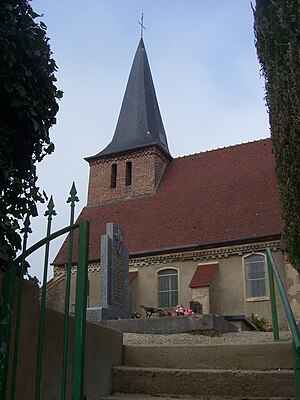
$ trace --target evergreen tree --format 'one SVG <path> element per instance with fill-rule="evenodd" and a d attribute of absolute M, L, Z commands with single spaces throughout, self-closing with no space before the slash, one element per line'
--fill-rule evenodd
<path fill-rule="evenodd" d="M 36 22 L 40 16 L 34 12 L 27 0 L 1 0 L 0 5 L 0 170 L 0 266 L 4 265 L 8 260 L 13 258 L 20 247 L 19 222 L 27 214 L 36 215 L 36 203 L 44 200 L 37 186 L 36 163 L 42 160 L 45 155 L 50 153 L 54 150 L 54 146 L 49 137 L 49 129 L 56 122 L 55 117 L 58 110 L 57 100 L 62 97 L 62 92 L 57 89 L 55 85 L 56 78 L 54 74 L 57 68 L 55 62 L 52 58 L 49 43 L 49 39 L 46 35 L 46 25 L 42 22 Z"/>
<path fill-rule="evenodd" d="M 300 0 L 256 0 L 256 7 L 254 11 L 254 26 L 257 52 L 265 82 L 266 94 L 266 101 L 269 112 L 269 118 L 273 148 L 275 154 L 277 179 L 282 202 L 283 230 L 285 243 L 288 256 L 293 266 L 300 272 Z"/>

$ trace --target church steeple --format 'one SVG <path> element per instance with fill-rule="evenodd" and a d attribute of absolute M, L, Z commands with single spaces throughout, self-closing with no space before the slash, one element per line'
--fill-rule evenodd
<path fill-rule="evenodd" d="M 93 157 L 104 156 L 150 146 L 156 145 L 166 154 L 168 158 L 171 158 L 168 146 L 167 139 L 160 112 L 147 56 L 144 44 L 143 39 L 141 38 L 135 55 L 128 81 L 113 139 L 105 149 Z"/>
<path fill-rule="evenodd" d="M 90 172 L 88 196 L 88 205 L 125 200 L 143 196 L 154 195 L 158 189 L 161 179 L 168 164 L 172 159 L 169 150 L 166 136 L 157 100 L 143 39 L 141 38 L 134 58 L 121 108 L 116 128 L 112 140 L 106 148 L 97 154 L 86 158 L 90 165 Z"/>

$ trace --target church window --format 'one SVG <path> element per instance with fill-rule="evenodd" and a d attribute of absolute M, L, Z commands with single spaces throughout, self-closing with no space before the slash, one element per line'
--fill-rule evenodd
<path fill-rule="evenodd" d="M 112 188 L 116 188 L 117 176 L 117 164 L 112 164 L 111 171 L 111 183 L 110 187 Z"/>
<path fill-rule="evenodd" d="M 126 177 L 125 184 L 126 186 L 130 186 L 132 182 L 132 162 L 126 162 Z"/>
<path fill-rule="evenodd" d="M 253 254 L 244 258 L 244 263 L 245 273 L 246 295 L 247 299 L 263 298 L 267 296 L 266 275 L 266 263 L 265 256 L 260 254 Z"/>
<path fill-rule="evenodd" d="M 158 307 L 175 307 L 178 303 L 178 271 L 174 269 L 166 269 L 158 271 Z"/>

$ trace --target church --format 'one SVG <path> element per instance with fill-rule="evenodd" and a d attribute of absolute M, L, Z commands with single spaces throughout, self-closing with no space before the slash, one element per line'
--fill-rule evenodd
<path fill-rule="evenodd" d="M 188 307 L 191 301 L 198 301 L 202 306 L 203 313 L 227 316 L 249 315 L 253 313 L 271 320 L 269 293 L 265 249 L 271 248 L 296 318 L 300 318 L 300 278 L 286 258 L 282 238 L 281 208 L 275 174 L 275 164 L 270 138 L 175 158 L 171 156 L 156 95 L 143 38 L 141 38 L 134 58 L 115 131 L 111 141 L 102 151 L 86 158 L 90 168 L 87 204 L 80 213 L 78 220 L 88 220 L 90 224 L 88 307 L 98 307 L 100 295 L 100 237 L 105 233 L 106 223 L 112 222 L 120 226 L 124 233 L 124 241 L 129 253 L 130 309 L 141 312 L 140 305 L 162 308 L 172 313 L 178 304 Z M 48 286 L 48 301 L 56 309 L 63 310 L 63 301 L 68 243 L 66 239 L 54 261 L 54 278 Z M 76 259 L 74 259 L 72 269 L 71 304 L 74 303 L 74 284 L 76 273 Z M 278 314 L 280 327 L 285 326 L 286 322 L 280 300 L 278 302 Z"/>

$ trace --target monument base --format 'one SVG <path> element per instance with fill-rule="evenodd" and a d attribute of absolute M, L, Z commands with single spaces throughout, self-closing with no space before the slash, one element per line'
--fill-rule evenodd
<path fill-rule="evenodd" d="M 87 308 L 86 313 L 86 319 L 91 322 L 98 323 L 101 321 L 106 320 L 126 319 L 131 318 L 131 314 L 129 310 L 125 310 L 125 309 L 114 306 L 109 306 L 107 307 L 106 307 Z"/>
<path fill-rule="evenodd" d="M 179 316 L 159 317 L 135 319 L 130 319 L 110 321 L 101 321 L 100 324 L 107 327 L 119 330 L 125 333 L 135 333 L 166 334 L 172 333 L 170 334 L 198 331 L 212 331 L 221 333 L 228 332 L 237 332 L 238 328 L 222 317 L 210 314 L 203 314 L 205 315 L 185 316 Z"/>

